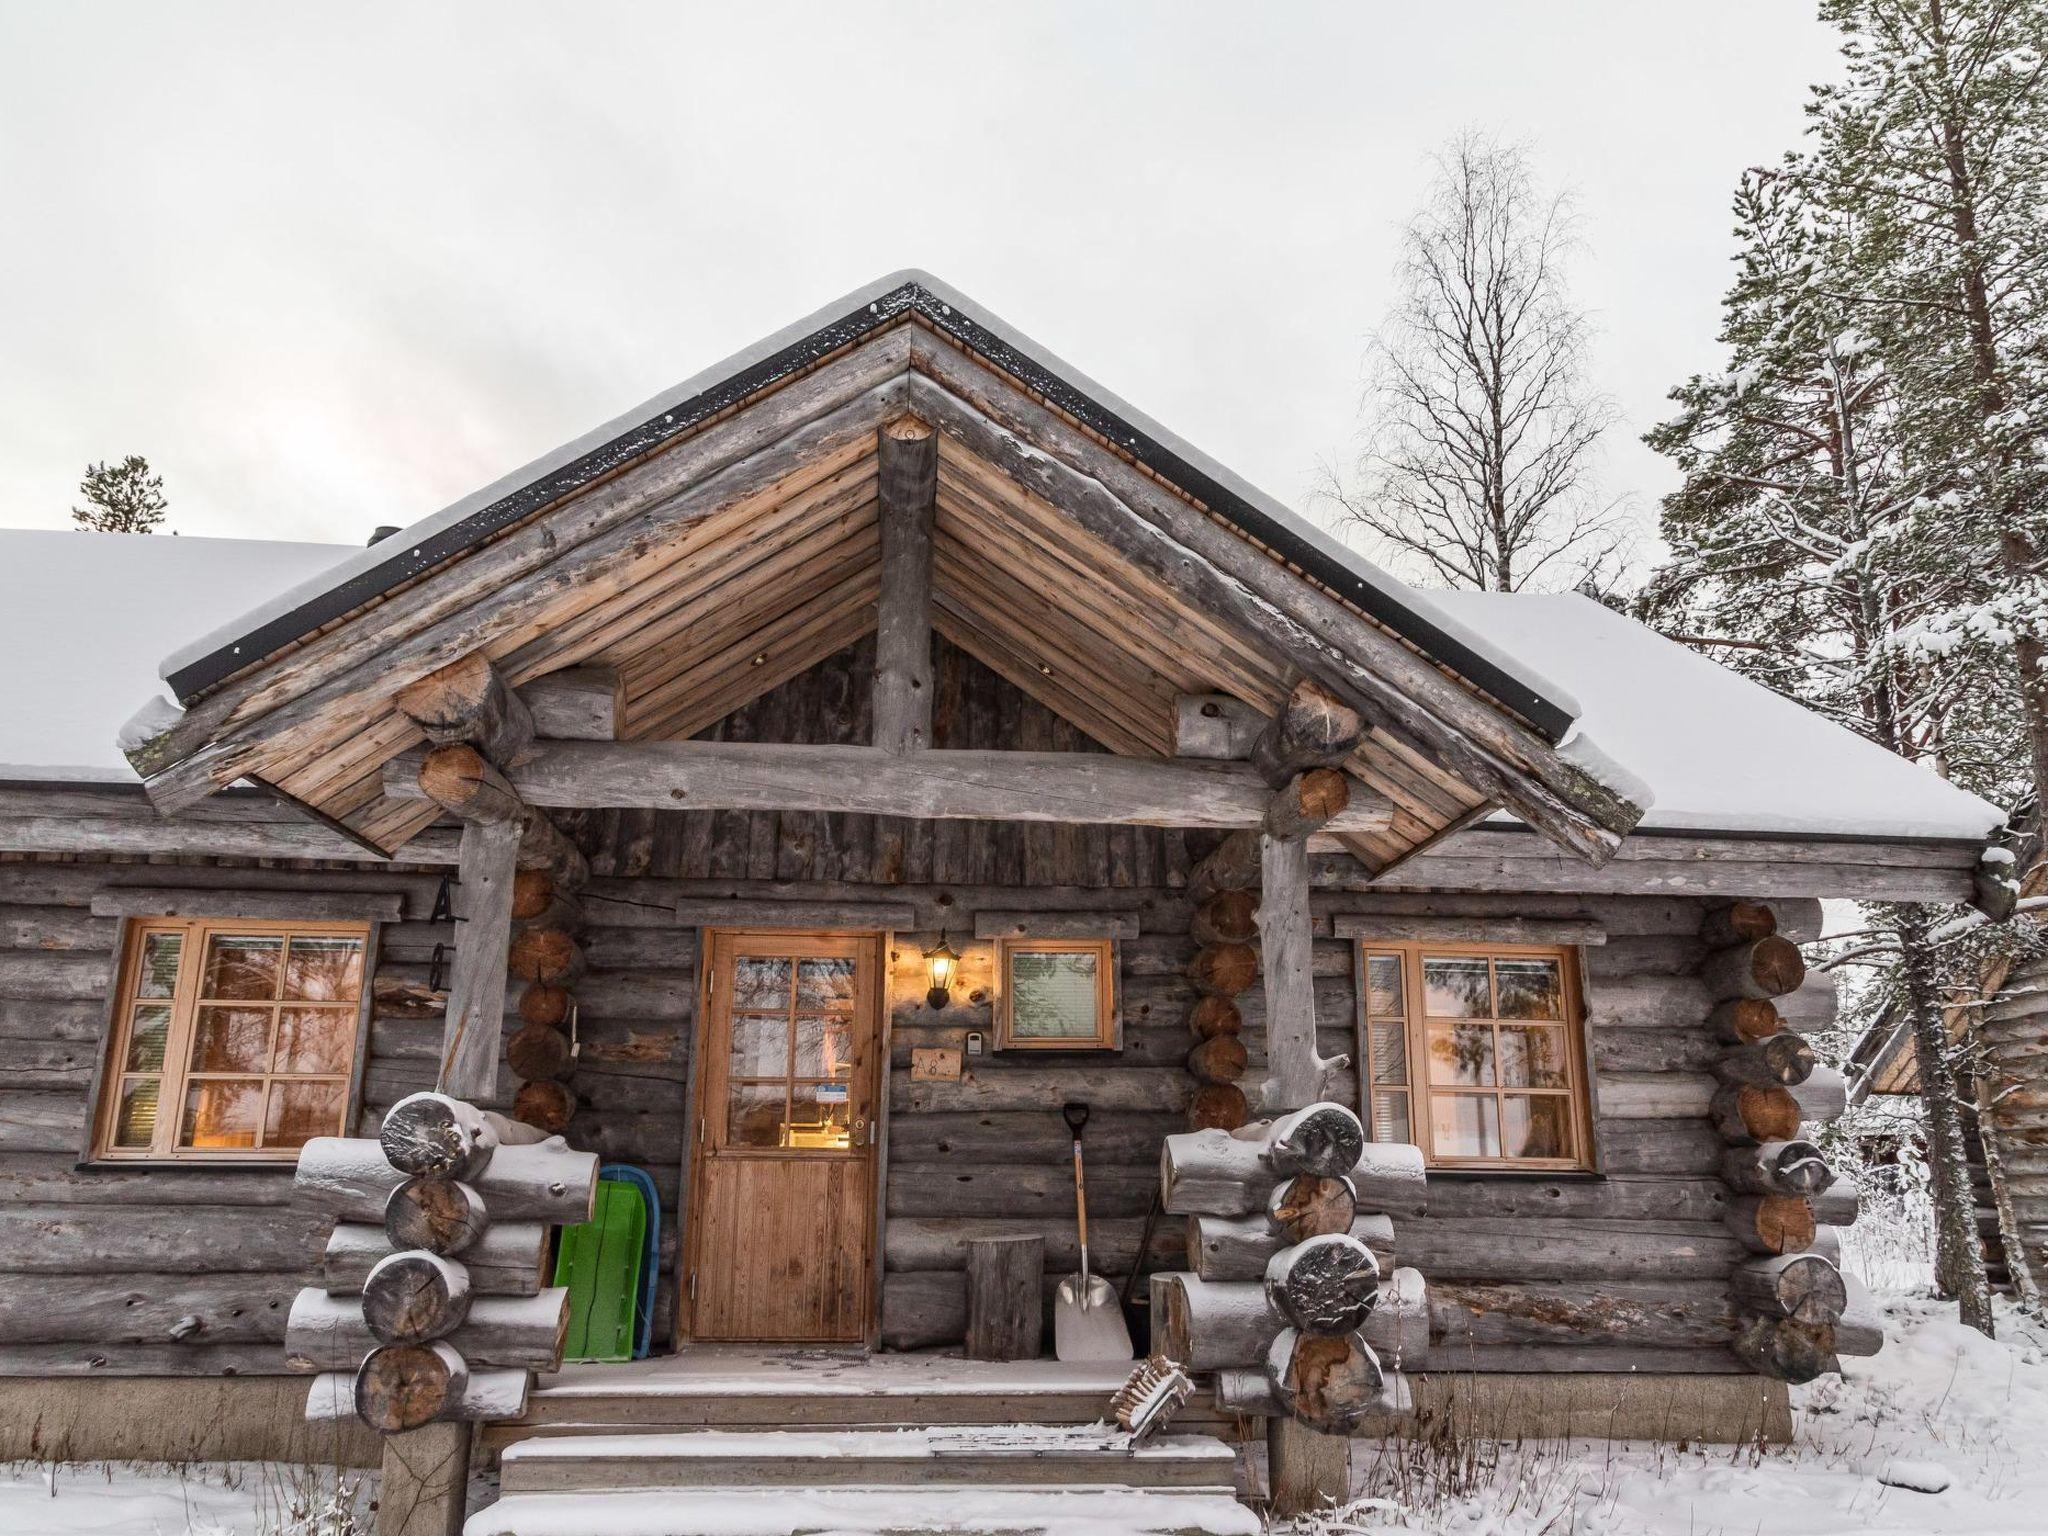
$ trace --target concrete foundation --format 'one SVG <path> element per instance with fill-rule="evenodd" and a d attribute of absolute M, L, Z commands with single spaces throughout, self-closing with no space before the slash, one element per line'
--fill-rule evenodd
<path fill-rule="evenodd" d="M 1638 1439 L 1733 1444 L 1788 1444 L 1793 1428 L 1786 1384 L 1742 1374 L 1425 1373 L 1409 1377 L 1417 1415 L 1404 1433 L 1502 1439 Z"/>
<path fill-rule="evenodd" d="M 270 1460 L 335 1467 L 372 1468 L 381 1464 L 381 1438 L 357 1422 L 309 1424 L 304 1419 L 307 1377 L 209 1378 L 119 1377 L 97 1378 L 0 1378 L 0 1461 L 36 1459 L 82 1462 L 109 1460 L 153 1461 Z"/>

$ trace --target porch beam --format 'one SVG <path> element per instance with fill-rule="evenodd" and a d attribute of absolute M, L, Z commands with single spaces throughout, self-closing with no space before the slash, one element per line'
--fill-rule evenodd
<path fill-rule="evenodd" d="M 873 683 L 872 746 L 894 755 L 930 748 L 933 692 L 931 625 L 933 581 L 933 547 L 938 453 L 936 432 L 917 417 L 906 416 L 878 430 L 878 514 L 881 549 L 881 587 L 878 605 L 876 666 Z"/>
<path fill-rule="evenodd" d="M 1124 757 L 1111 754 L 948 750 L 896 755 L 874 747 L 687 741 L 608 744 L 540 742 L 529 761 L 508 771 L 509 783 L 529 805 L 553 807 L 817 811 L 914 817 L 1236 829 L 1262 825 L 1274 798 L 1259 772 L 1246 763 Z M 1344 809 L 1327 824 L 1331 832 L 1384 831 L 1392 821 L 1391 802 L 1353 782 Z M 420 798 L 417 759 L 405 755 L 386 766 L 384 791 L 397 798 Z"/>
<path fill-rule="evenodd" d="M 626 712 L 622 674 L 616 667 L 584 664 L 533 678 L 519 686 L 517 693 L 531 714 L 536 735 L 553 739 L 609 741 L 618 739 Z"/>

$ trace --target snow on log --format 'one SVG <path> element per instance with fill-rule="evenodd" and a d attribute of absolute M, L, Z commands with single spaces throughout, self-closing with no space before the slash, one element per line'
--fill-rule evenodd
<path fill-rule="evenodd" d="M 527 1145 L 501 1144 L 474 1182 L 497 1221 L 536 1221 L 553 1225 L 571 1225 L 592 1219 L 600 1164 L 595 1153 L 571 1150 L 558 1136 Z M 406 1178 L 386 1160 L 378 1139 L 321 1137 L 309 1141 L 301 1152 L 293 1188 L 293 1204 L 347 1221 L 383 1224 L 390 1196 Z"/>
<path fill-rule="evenodd" d="M 1366 1143 L 1355 1115 L 1341 1106 L 1322 1103 L 1274 1121 L 1248 1125 L 1235 1132 L 1204 1130 L 1165 1137 L 1160 1158 L 1164 1210 L 1177 1215 L 1245 1216 L 1264 1210 L 1274 1184 L 1292 1172 L 1350 1179 L 1359 1209 L 1417 1211 L 1426 1199 L 1426 1178 L 1419 1149 L 1406 1143 Z M 1353 1149 L 1351 1166 L 1330 1166 L 1340 1161 L 1348 1144 Z M 1348 1119 L 1353 1130 L 1345 1131 L 1337 1117 Z"/>
<path fill-rule="evenodd" d="M 480 1241 L 464 1252 L 461 1258 L 475 1294 L 532 1295 L 540 1288 L 548 1227 L 538 1222 L 492 1223 Z M 395 1251 L 383 1227 L 366 1223 L 338 1222 L 332 1229 L 323 1258 L 321 1276 L 324 1287 L 334 1294 L 361 1294 L 371 1268 Z"/>
<path fill-rule="evenodd" d="M 1187 1218 L 1187 1261 L 1189 1269 L 1206 1281 L 1261 1280 L 1272 1257 L 1295 1238 L 1276 1232 L 1270 1215 L 1235 1218 L 1203 1215 Z M 1391 1217 L 1378 1213 L 1356 1215 L 1347 1231 L 1367 1247 L 1384 1274 L 1394 1267 L 1395 1235 Z"/>
<path fill-rule="evenodd" d="M 1268 1264 L 1264 1280 L 1266 1298 L 1273 1309 L 1293 1327 L 1311 1334 L 1345 1334 L 1364 1325 L 1378 1301 L 1380 1271 L 1367 1247 L 1344 1232 L 1312 1238 L 1277 1252 Z"/>
<path fill-rule="evenodd" d="M 475 1179 L 488 1165 L 499 1144 L 498 1133 L 481 1109 L 438 1092 L 419 1092 L 403 1098 L 386 1113 L 377 1139 L 382 1154 L 392 1167 L 407 1175 Z"/>
<path fill-rule="evenodd" d="M 463 1422 L 490 1422 L 524 1418 L 533 1374 L 523 1370 L 480 1370 L 467 1373 L 467 1381 L 456 1407 L 444 1417 Z M 351 1420 L 357 1416 L 356 1371 L 334 1371 L 314 1376 L 309 1387 L 305 1418 L 313 1423 Z"/>
<path fill-rule="evenodd" d="M 1882 1311 L 1864 1282 L 1855 1276 L 1844 1274 L 1845 1305 L 1834 1327 L 1835 1350 L 1838 1356 L 1862 1358 L 1879 1354 L 1884 1342 L 1884 1319 Z"/>
<path fill-rule="evenodd" d="M 1737 1357 L 1758 1373 L 1795 1385 L 1804 1384 L 1823 1374 L 1838 1371 L 1836 1328 L 1829 1324 L 1807 1325 L 1787 1319 L 1756 1316 L 1745 1321 L 1732 1346 Z"/>
<path fill-rule="evenodd" d="M 1802 1036 L 1789 1032 L 1778 1032 L 1728 1051 L 1714 1063 L 1715 1074 L 1723 1084 L 1792 1087 L 1806 1082 L 1815 1072 L 1816 1060 L 1812 1045 Z"/>
<path fill-rule="evenodd" d="M 1153 1327 L 1159 1349 L 1191 1371 L 1204 1371 L 1257 1364 L 1278 1332 L 1289 1325 L 1285 1316 L 1268 1300 L 1264 1282 L 1210 1282 L 1188 1272 L 1164 1272 L 1150 1276 Z M 1422 1369 L 1429 1352 L 1427 1286 L 1419 1271 L 1404 1267 L 1378 1283 L 1375 1302 L 1360 1330 L 1377 1351 L 1408 1369 Z"/>
<path fill-rule="evenodd" d="M 1722 1179 L 1740 1193 L 1758 1195 L 1787 1195 L 1813 1197 L 1830 1187 L 1836 1178 L 1819 1148 L 1808 1141 L 1792 1140 L 1766 1143 L 1755 1147 L 1731 1149 L 1722 1160 Z"/>
<path fill-rule="evenodd" d="M 443 1340 L 466 1360 L 479 1366 L 546 1371 L 559 1369 L 568 1321 L 568 1290 L 552 1287 L 531 1297 L 478 1297 L 471 1302 L 466 1320 Z M 355 1301 L 312 1287 L 300 1291 L 294 1301 L 286 1327 L 287 1368 L 296 1372 L 346 1369 L 378 1349 L 380 1342 Z"/>

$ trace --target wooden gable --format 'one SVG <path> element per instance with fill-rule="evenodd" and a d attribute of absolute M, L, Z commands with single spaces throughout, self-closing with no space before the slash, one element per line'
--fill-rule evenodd
<path fill-rule="evenodd" d="M 379 849 L 393 852 L 435 818 L 435 806 L 384 793 L 384 766 L 422 739 L 392 700 L 406 685 L 462 656 L 483 652 L 515 686 L 589 662 L 616 666 L 624 681 L 623 738 L 683 741 L 873 630 L 881 569 L 877 514 L 878 433 L 908 415 L 936 428 L 939 443 L 932 624 L 944 638 L 1120 755 L 1172 756 L 1177 695 L 1225 692 L 1270 715 L 1304 675 L 1360 708 L 1372 728 L 1348 767 L 1393 806 L 1386 830 L 1347 835 L 1369 867 L 1384 868 L 1495 805 L 1507 805 L 1563 845 L 1597 861 L 1611 852 L 1639 811 L 1565 758 L 1542 728 L 1467 676 L 1501 686 L 1482 656 L 1450 655 L 1364 610 L 1364 588 L 1343 595 L 1157 470 L 1135 434 L 1118 441 L 1014 357 L 962 344 L 930 305 L 916 305 L 744 394 L 632 457 L 619 450 L 594 477 L 442 554 L 429 536 L 398 535 L 422 570 L 195 693 L 182 720 L 133 756 L 159 806 L 174 812 L 237 778 L 252 776 Z M 221 656 L 262 648 L 276 620 Z"/>

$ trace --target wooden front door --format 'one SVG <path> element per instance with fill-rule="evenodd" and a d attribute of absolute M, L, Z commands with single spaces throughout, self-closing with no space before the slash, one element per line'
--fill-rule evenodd
<path fill-rule="evenodd" d="M 882 1072 L 883 941 L 880 935 L 711 931 L 706 940 L 706 984 L 684 1280 L 689 1336 L 697 1340 L 863 1342 L 871 1332 L 879 1094 Z"/>

